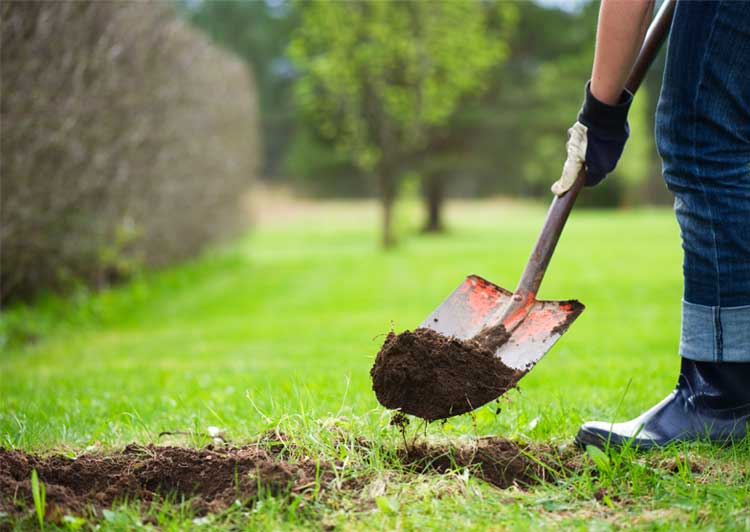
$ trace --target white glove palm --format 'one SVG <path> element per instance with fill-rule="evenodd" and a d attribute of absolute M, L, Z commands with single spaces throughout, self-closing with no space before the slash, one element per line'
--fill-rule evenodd
<path fill-rule="evenodd" d="M 568 131 L 568 140 L 566 144 L 567 153 L 567 157 L 563 168 L 561 177 L 552 185 L 551 190 L 555 195 L 560 196 L 569 190 L 573 185 L 579 173 L 585 162 L 587 146 L 587 134 L 588 128 L 580 122 L 577 121 Z"/>

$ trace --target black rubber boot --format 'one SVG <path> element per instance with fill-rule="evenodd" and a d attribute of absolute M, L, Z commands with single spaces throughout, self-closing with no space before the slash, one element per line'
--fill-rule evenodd
<path fill-rule="evenodd" d="M 576 437 L 576 444 L 582 447 L 588 445 L 617 447 L 628 446 L 644 450 L 678 441 L 708 441 L 716 443 L 727 444 L 742 440 L 750 434 L 750 363 L 719 363 L 699 362 L 683 358 L 680 375 L 675 390 L 662 401 L 635 419 L 624 423 L 587 422 L 580 429 Z"/>

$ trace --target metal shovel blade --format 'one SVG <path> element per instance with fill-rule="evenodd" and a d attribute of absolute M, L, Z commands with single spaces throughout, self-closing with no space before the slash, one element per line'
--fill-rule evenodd
<path fill-rule="evenodd" d="M 452 336 L 462 339 L 470 339 L 484 329 L 498 325 L 513 296 L 513 293 L 476 275 L 470 275 L 460 284 L 440 306 L 435 309 L 420 326 L 432 329 L 446 336 Z M 508 366 L 523 371 L 529 371 L 549 350 L 584 309 L 584 305 L 575 300 L 563 301 L 542 301 L 532 300 L 529 304 L 528 314 L 511 332 L 510 339 L 496 350 L 496 355 Z"/>

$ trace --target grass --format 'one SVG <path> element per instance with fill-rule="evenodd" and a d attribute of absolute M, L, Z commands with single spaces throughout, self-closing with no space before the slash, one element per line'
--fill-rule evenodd
<path fill-rule="evenodd" d="M 343 475 L 365 479 L 363 489 L 325 495 L 303 503 L 265 496 L 251 510 L 239 509 L 197 520 L 178 503 L 146 509 L 128 505 L 110 510 L 100 524 L 105 529 L 157 526 L 166 529 L 236 527 L 286 529 L 333 527 L 344 529 L 534 529 L 554 527 L 588 530 L 628 528 L 655 530 L 750 530 L 750 450 L 747 445 L 723 450 L 703 445 L 677 446 L 643 457 L 627 451 L 582 459 L 588 466 L 568 479 L 527 490 L 498 490 L 458 470 L 454 475 L 410 475 L 390 467 L 385 449 L 397 448 L 401 438 L 370 391 L 368 371 L 385 332 L 415 327 L 468 273 L 476 273 L 512 290 L 544 216 L 544 207 L 493 202 L 451 205 L 448 234 L 424 237 L 415 233 L 417 206 L 405 206 L 400 213 L 401 245 L 390 253 L 377 249 L 377 211 L 370 203 L 332 203 L 281 209 L 248 235 L 197 260 L 95 295 L 83 291 L 67 299 L 43 298 L 30 307 L 10 308 L 2 316 L 0 368 L 0 444 L 37 452 L 119 448 L 130 441 L 205 445 L 208 426 L 220 427 L 231 441 L 242 443 L 269 429 L 282 430 L 308 451 L 345 464 Z M 517 390 L 504 397 L 500 415 L 491 407 L 426 428 L 428 439 L 468 440 L 484 434 L 568 446 L 581 422 L 588 419 L 622 420 L 632 417 L 662 398 L 676 382 L 681 287 L 679 234 L 671 212 L 666 210 L 578 211 L 570 219 L 539 296 L 550 299 L 580 298 L 588 309 Z M 377 443 L 380 450 L 365 452 L 353 445 L 357 436 Z M 193 436 L 158 438 L 161 431 L 186 431 Z M 411 435 L 424 429 L 412 422 Z M 343 437 L 349 445 L 333 445 Z"/>

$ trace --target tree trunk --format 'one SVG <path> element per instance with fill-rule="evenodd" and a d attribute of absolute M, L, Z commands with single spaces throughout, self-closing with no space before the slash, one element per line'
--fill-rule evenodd
<path fill-rule="evenodd" d="M 425 177 L 422 183 L 427 217 L 425 223 L 423 230 L 425 232 L 442 232 L 444 228 L 442 221 L 442 211 L 444 201 L 445 181 L 442 175 L 438 174 L 432 174 Z"/>
<path fill-rule="evenodd" d="M 393 247 L 396 243 L 396 239 L 393 230 L 393 208 L 395 200 L 395 180 L 392 172 L 385 167 L 381 167 L 379 178 L 381 193 L 382 217 L 382 232 L 381 239 L 383 247 L 387 249 Z"/>

